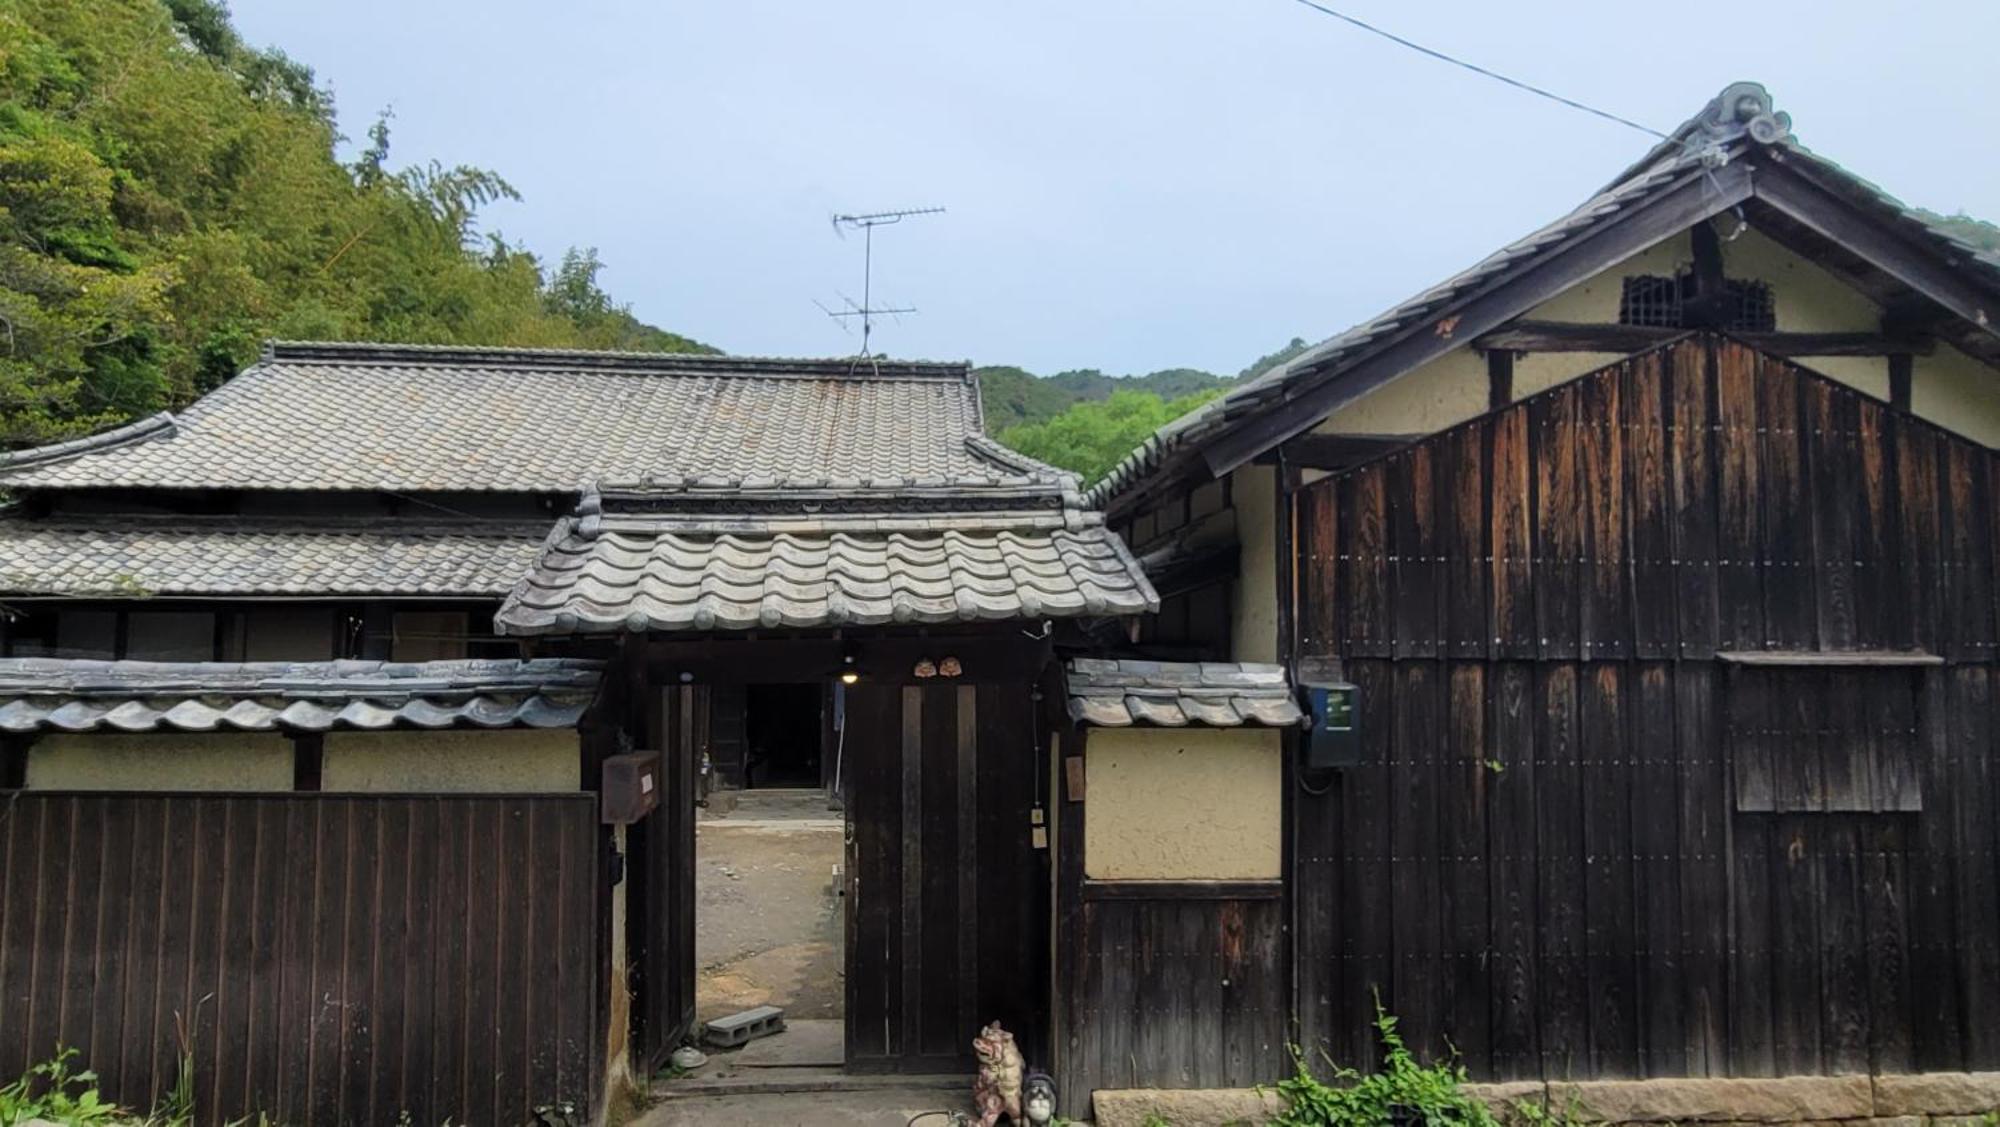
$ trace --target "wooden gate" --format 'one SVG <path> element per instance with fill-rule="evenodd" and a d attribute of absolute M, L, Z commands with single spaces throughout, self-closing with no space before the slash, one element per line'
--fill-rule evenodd
<path fill-rule="evenodd" d="M 1033 848 L 1031 820 L 1040 773 L 1047 770 L 1034 741 L 1035 708 L 1028 683 L 902 685 L 866 683 L 848 689 L 844 780 L 847 826 L 846 1059 L 850 1070 L 876 1072 L 965 1071 L 971 1064 L 970 1040 L 980 1025 L 997 1019 L 1015 1033 L 1030 1061 L 1046 1060 L 1048 894 L 1046 854 Z"/>
<path fill-rule="evenodd" d="M 603 992 L 598 973 L 599 832 L 595 796 L 154 795 L 17 792 L 0 796 L 0 1077 L 11 1079 L 64 1045 L 79 1051 L 73 1067 L 94 1069 L 107 1099 L 149 1110 L 173 1087 L 182 1060 L 191 1060 L 197 1120 L 208 1125 L 261 1114 L 291 1125 L 391 1122 L 525 1124 L 539 1107 L 569 1103 L 589 1115 L 603 1070 Z"/>
<path fill-rule="evenodd" d="M 628 830 L 628 955 L 633 996 L 631 1049 L 634 1068 L 646 1076 L 657 1070 L 690 1029 L 695 1017 L 695 796 L 697 764 L 710 739 L 710 691 L 707 686 L 683 685 L 651 689 L 643 736 L 647 746 L 661 749 L 663 791 L 660 806 Z"/>

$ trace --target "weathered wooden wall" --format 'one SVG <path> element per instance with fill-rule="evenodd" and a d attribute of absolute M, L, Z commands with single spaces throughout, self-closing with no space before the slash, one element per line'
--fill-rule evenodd
<path fill-rule="evenodd" d="M 1434 1053 L 1454 1044 L 1479 1078 L 1769 1074 L 2000 1067 L 2000 825 L 1994 561 L 2000 465 L 1995 455 L 1825 379 L 1727 340 L 1694 338 L 1605 369 L 1295 494 L 1297 655 L 1335 660 L 1361 691 L 1366 766 L 1301 779 L 1292 801 L 1295 986 L 1302 1039 L 1347 1063 L 1373 1060 L 1370 1026 L 1377 991 L 1413 1045 Z M 1923 650 L 1941 664 L 1797 673 L 1788 682 L 1732 658 L 1757 651 Z M 1830 753 L 1859 728 L 1874 733 L 1859 766 Z"/>
<path fill-rule="evenodd" d="M 1275 1081 L 1285 1071 L 1286 1017 L 1284 901 L 1276 892 L 1247 896 L 1223 883 L 1176 885 L 1165 882 L 1154 892 L 1130 887 L 1121 895 L 1097 896 L 1086 883 L 1078 909 L 1067 921 L 1072 936 L 1057 938 L 1072 947 L 1078 972 L 1063 996 L 1070 1038 L 1057 1071 L 1066 1108 L 1085 1108 L 1090 1090 L 1101 1088 L 1200 1088 L 1243 1087 Z"/>
<path fill-rule="evenodd" d="M 13 792 L 0 797 L 0 1074 L 12 1078 L 62 1045 L 76 1048 L 109 1098 L 144 1111 L 173 1086 L 179 1053 L 192 1054 L 199 1120 L 210 1125 L 262 1112 L 288 1124 L 392 1123 L 406 1110 L 412 1122 L 525 1123 L 539 1106 L 569 1101 L 587 1115 L 600 1086 L 605 1027 L 598 973 L 600 860 L 595 796 L 391 797 L 290 794 L 170 796 Z"/>

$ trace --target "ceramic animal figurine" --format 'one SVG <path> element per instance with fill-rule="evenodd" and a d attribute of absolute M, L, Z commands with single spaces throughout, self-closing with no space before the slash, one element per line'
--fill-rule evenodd
<path fill-rule="evenodd" d="M 973 1093 L 980 1127 L 995 1127 L 1004 1112 L 1011 1124 L 1025 1124 L 1021 1102 L 1024 1068 L 1024 1063 L 1013 1036 L 995 1022 L 983 1028 L 973 1042 L 973 1048 L 979 1063 L 979 1071 L 974 1083 Z"/>

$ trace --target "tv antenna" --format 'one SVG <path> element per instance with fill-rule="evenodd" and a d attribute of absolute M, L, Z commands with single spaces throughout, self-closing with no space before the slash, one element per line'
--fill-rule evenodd
<path fill-rule="evenodd" d="M 885 315 L 897 315 L 917 312 L 914 307 L 875 307 L 872 303 L 872 238 L 874 228 L 898 224 L 906 218 L 945 213 L 943 207 L 930 207 L 861 214 L 836 214 L 830 218 L 835 232 L 843 236 L 847 229 L 858 229 L 864 234 L 864 279 L 863 298 L 859 304 L 843 296 L 848 308 L 840 310 L 821 308 L 829 317 L 844 323 L 847 319 L 860 317 L 862 329 L 861 357 L 868 357 L 874 317 Z"/>

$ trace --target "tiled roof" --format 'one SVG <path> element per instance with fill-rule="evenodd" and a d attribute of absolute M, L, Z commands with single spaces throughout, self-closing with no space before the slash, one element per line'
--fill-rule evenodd
<path fill-rule="evenodd" d="M 1804 148 L 1790 134 L 1790 117 L 1770 112 L 1770 96 L 1756 83 L 1738 83 L 1731 87 L 1597 194 L 1564 216 L 1385 312 L 1328 339 L 1159 429 L 1090 490 L 1086 500 L 1093 508 L 1108 509 L 1118 498 L 1163 474 L 1191 463 L 1203 447 L 1251 418 L 1283 409 L 1296 394 L 1336 381 L 1371 356 L 1414 331 L 1439 324 L 1453 308 L 1591 234 L 1607 222 L 1741 157 L 1756 145 L 1773 145 L 1814 167 L 1858 204 L 1986 277 L 1993 284 L 2000 284 L 2000 256 L 1983 252 L 1935 226 L 1878 187 Z"/>
<path fill-rule="evenodd" d="M 533 561 L 547 532 L 545 527 L 490 526 L 380 521 L 369 524 L 318 524 L 189 517 L 171 519 L 122 517 L 111 518 L 0 519 L 0 594 L 117 597 L 157 595 L 362 595 L 499 596 L 512 587 Z"/>
<path fill-rule="evenodd" d="M 1069 714 L 1081 724 L 1109 727 L 1144 726 L 1285 727 L 1301 724 L 1305 716 L 1296 702 L 1283 665 L 1238 663 L 1185 663 L 1077 658 L 1068 663 Z"/>
<path fill-rule="evenodd" d="M 346 661 L 307 663 L 179 663 L 15 658 L 0 660 L 0 732 L 141 732 L 166 729 L 190 732 L 475 727 L 574 727 L 595 696 L 602 663 L 565 659 L 518 661 L 470 660 L 405 663 Z"/>
<path fill-rule="evenodd" d="M 846 513 L 831 515 L 642 515 L 564 520 L 529 575 L 509 596 L 495 620 L 501 634 L 682 631 L 1125 615 L 1157 610 L 1158 598 L 1123 543 L 1095 514 L 1048 509 L 1025 512 Z"/>
<path fill-rule="evenodd" d="M 574 492 L 589 482 L 657 477 L 794 482 L 1007 481 L 1050 477 L 1049 468 L 1000 450 L 983 436 L 977 389 L 967 365 L 860 360 L 808 361 L 706 356 L 341 344 L 278 344 L 262 361 L 175 417 L 159 417 L 103 435 L 16 454 L 0 463 L 0 483 L 12 487 L 138 487 L 235 489 Z"/>

